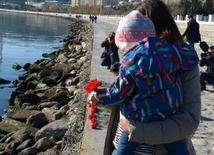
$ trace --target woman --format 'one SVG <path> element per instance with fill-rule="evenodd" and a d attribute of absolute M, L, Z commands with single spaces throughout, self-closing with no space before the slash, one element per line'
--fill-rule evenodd
<path fill-rule="evenodd" d="M 158 155 L 159 154 L 164 155 L 168 154 L 165 148 L 159 144 L 170 143 L 185 138 L 187 143 L 190 154 L 192 155 L 196 154 L 194 148 L 190 139 L 190 137 L 196 130 L 198 126 L 200 121 L 201 99 L 201 95 L 199 77 L 199 71 L 197 66 L 193 70 L 189 71 L 183 71 L 179 73 L 181 78 L 182 84 L 184 91 L 184 95 L 183 99 L 184 103 L 180 111 L 171 117 L 161 121 L 153 122 L 145 124 L 137 122 L 131 120 L 129 121 L 124 117 L 120 118 L 120 123 L 124 132 L 129 132 L 129 140 L 134 141 L 139 143 L 152 144 L 154 147 L 154 152 L 150 154 Z M 157 36 L 163 38 L 169 42 L 178 45 L 182 43 L 182 37 L 166 5 L 160 0 L 143 0 L 138 6 L 138 10 L 148 17 L 152 20 L 155 26 Z M 141 155 L 149 150 L 144 150 Z M 182 46 L 180 49 L 182 50 Z"/>
<path fill-rule="evenodd" d="M 115 148 L 117 148 L 118 140 L 118 136 L 120 139 L 121 130 L 129 133 L 129 140 L 140 143 L 135 150 L 133 154 L 136 155 L 167 155 L 170 153 L 165 149 L 163 144 L 170 143 L 184 139 L 187 145 L 188 151 L 190 155 L 196 155 L 194 148 L 190 139 L 190 137 L 196 130 L 199 124 L 200 120 L 201 100 L 201 96 L 199 74 L 198 66 L 197 66 L 191 70 L 187 71 L 184 68 L 184 71 L 179 71 L 179 76 L 180 76 L 184 93 L 183 100 L 183 104 L 177 113 L 166 119 L 159 121 L 144 123 L 139 122 L 131 120 L 127 120 L 125 117 L 121 116 L 120 119 L 121 129 L 118 125 L 116 136 L 115 135 L 115 127 L 118 123 L 113 119 L 120 113 L 113 108 L 113 113 L 111 117 L 107 134 L 106 143 L 104 151 L 104 155 L 110 155 L 113 149 L 109 141 L 114 135 L 115 137 L 114 143 Z M 157 36 L 166 40 L 173 45 L 178 49 L 181 56 L 190 55 L 196 53 L 190 46 L 183 42 L 182 37 L 175 22 L 170 13 L 166 5 L 160 0 L 143 0 L 138 6 L 138 10 L 143 14 L 151 19 L 155 25 L 156 35 Z M 99 98 L 95 95 L 91 94 L 89 100 L 94 104 L 99 103 Z M 187 65 L 185 61 L 183 61 L 183 68 Z M 181 155 L 178 151 L 177 155 Z"/>

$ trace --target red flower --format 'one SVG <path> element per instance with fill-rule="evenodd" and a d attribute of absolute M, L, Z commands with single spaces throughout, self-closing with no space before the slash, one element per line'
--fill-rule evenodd
<path fill-rule="evenodd" d="M 91 93 L 92 91 L 96 91 L 97 88 L 102 85 L 102 83 L 96 79 L 94 80 L 89 81 L 89 82 L 85 87 L 85 91 L 86 89 L 87 93 Z"/>
<path fill-rule="evenodd" d="M 94 115 L 89 114 L 88 117 L 89 120 L 92 120 L 94 117 Z"/>
<path fill-rule="evenodd" d="M 97 123 L 95 122 L 94 122 L 91 124 L 91 128 L 94 129 L 97 127 Z"/>
<path fill-rule="evenodd" d="M 92 104 L 88 103 L 89 108 L 91 108 L 91 111 L 89 115 L 88 114 L 88 118 L 91 122 L 91 128 L 94 129 L 97 127 L 97 123 L 95 119 L 95 113 L 97 109 L 97 106 L 96 106 Z M 91 93 L 92 91 L 96 91 L 98 87 L 102 85 L 103 84 L 99 81 L 95 79 L 95 80 L 88 81 L 90 82 L 85 86 L 85 91 L 86 89 L 87 93 Z"/>

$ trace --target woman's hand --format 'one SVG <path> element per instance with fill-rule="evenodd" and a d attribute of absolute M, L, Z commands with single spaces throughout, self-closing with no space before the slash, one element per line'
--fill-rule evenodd
<path fill-rule="evenodd" d="M 91 104 L 96 105 L 99 103 L 99 98 L 98 100 L 97 93 L 94 91 L 90 93 L 88 97 L 87 102 Z"/>
<path fill-rule="evenodd" d="M 128 132 L 129 134 L 129 127 L 130 121 L 123 116 L 121 112 L 120 113 L 120 121 L 121 127 L 123 131 L 124 132 Z"/>

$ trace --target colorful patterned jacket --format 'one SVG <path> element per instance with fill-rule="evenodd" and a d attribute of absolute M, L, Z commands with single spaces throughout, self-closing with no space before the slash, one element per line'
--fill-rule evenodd
<path fill-rule="evenodd" d="M 198 65 L 198 57 L 196 51 L 192 49 L 185 42 L 181 45 L 173 45 L 169 43 L 163 39 L 155 37 L 147 37 L 138 43 L 124 54 L 121 61 L 121 66 L 119 71 L 119 75 L 115 81 L 110 88 L 99 89 L 98 94 L 99 99 L 102 105 L 113 105 L 120 104 L 122 113 L 126 118 L 131 119 L 137 120 L 142 122 L 146 122 L 150 121 L 159 120 L 169 116 L 175 113 L 183 103 L 182 99 L 183 93 L 182 89 L 182 85 L 179 77 L 177 71 L 182 70 L 191 70 Z"/>

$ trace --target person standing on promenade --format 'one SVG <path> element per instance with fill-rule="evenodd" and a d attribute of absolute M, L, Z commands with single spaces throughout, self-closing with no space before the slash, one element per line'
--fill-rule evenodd
<path fill-rule="evenodd" d="M 146 86 L 142 86 L 143 82 L 140 82 L 141 77 L 137 78 L 136 76 L 138 76 L 146 72 L 146 67 L 138 73 L 136 69 L 133 68 L 136 65 L 140 65 L 141 63 L 147 66 L 154 67 L 154 66 L 146 65 L 144 61 L 149 60 L 154 63 L 151 58 L 149 59 L 144 59 L 139 62 L 137 61 L 142 55 L 138 53 L 139 47 L 139 44 L 144 47 L 144 43 L 138 43 L 138 44 L 124 54 L 122 61 L 120 70 L 119 77 L 115 83 L 111 88 L 102 89 L 96 93 L 90 94 L 89 101 L 94 104 L 107 104 L 112 103 L 110 104 L 127 103 L 126 102 L 130 103 L 126 110 L 125 104 L 123 104 L 122 109 L 122 113 L 127 112 L 127 110 L 136 104 L 137 108 L 144 99 L 139 95 L 142 90 L 142 93 L 145 87 Z M 170 41 L 174 42 L 179 40 L 181 42 L 177 42 L 172 45 L 169 43 L 169 47 L 171 45 L 173 50 L 178 51 L 183 61 L 181 70 L 185 71 L 192 70 L 197 67 L 198 59 L 196 51 L 190 48 L 190 46 L 182 42 L 182 38 L 174 21 L 171 17 L 170 23 L 169 27 L 172 26 L 174 31 L 178 34 L 178 36 L 170 37 Z M 128 116 L 137 115 L 141 121 L 141 117 L 147 118 L 146 110 L 143 116 L 141 112 L 139 111 L 135 113 L 129 113 Z M 153 86 L 155 83 L 155 79 L 152 75 L 152 72 L 150 76 L 146 76 L 146 73 L 144 78 L 150 78 L 154 80 L 145 80 L 145 83 L 152 83 L 149 85 Z M 158 43 L 152 42 L 161 49 L 168 49 L 163 47 L 168 43 L 162 39 L 159 39 L 164 41 Z M 148 48 L 150 47 L 152 51 L 158 52 L 158 50 L 152 50 L 155 47 L 151 47 L 150 43 L 148 40 L 148 44 L 145 40 L 145 47 L 141 48 L 145 50 L 151 50 Z M 148 149 L 147 153 L 153 154 L 153 149 L 151 149 L 152 146 L 148 147 L 144 145 L 141 147 Z M 173 154 L 180 153 L 175 147 L 170 147 Z M 175 98 L 170 98 L 177 101 L 171 101 L 167 99 L 165 100 L 169 102 L 175 104 L 179 104 L 178 100 Z M 155 33 L 160 37 L 165 37 L 163 33 L 159 34 L 159 31 Z M 183 154 L 190 154 L 195 150 L 190 150 L 188 145 L 188 152 Z M 164 131 L 162 130 L 157 131 L 159 135 L 164 135 L 167 133 L 161 133 Z M 186 137 L 178 139 L 174 137 L 175 139 L 168 143 L 174 142 L 182 139 Z M 151 93 L 155 90 L 160 90 L 151 88 L 151 90 L 145 93 Z M 173 75 L 178 77 L 173 80 L 179 79 L 178 75 L 178 71 Z M 136 55 L 136 58 L 129 58 L 130 55 Z M 161 114 L 165 115 L 159 111 L 157 111 L 157 115 L 161 113 Z M 139 131 L 139 136 L 144 134 L 144 132 L 140 133 Z M 129 118 L 132 119 L 139 123 L 140 121 L 137 121 L 131 117 Z M 167 139 L 170 137 L 163 137 L 163 139 Z M 157 69 L 150 69 L 153 70 L 158 70 L 158 67 L 155 67 Z M 157 53 L 157 55 L 161 56 L 161 53 Z M 173 87 L 169 87 L 167 92 Z M 167 8 L 164 4 L 163 9 Z M 173 56 L 174 61 L 177 58 Z M 166 66 L 164 65 L 160 65 L 160 62 L 158 60 L 160 66 Z M 119 144 L 118 143 L 117 139 L 115 144 Z M 176 84 L 174 88 L 180 84 Z M 135 53 L 130 51 L 135 50 Z M 159 91 L 154 91 L 158 94 Z M 137 24 L 138 26 L 144 24 Z M 129 131 L 123 130 L 127 133 Z M 145 52 L 145 54 L 151 52 Z M 174 65 L 178 67 L 180 65 Z M 150 97 L 146 99 L 150 100 Z M 147 107 L 142 109 L 148 109 Z M 146 6 L 150 9 L 151 7 Z M 161 77 L 162 75 L 157 74 Z M 152 133 L 150 136 L 153 137 Z M 144 143 L 143 141 L 139 144 Z M 156 2 L 155 0 L 151 2 Z M 172 15 L 168 12 L 170 16 Z M 161 19 L 160 17 L 156 19 Z M 129 61 L 126 61 L 126 57 L 127 59 Z M 131 65 L 131 67 L 126 67 Z M 134 71 L 132 73 L 132 68 Z M 174 94 L 179 94 L 178 92 Z M 167 116 L 166 120 L 169 118 Z M 139 124 L 144 124 L 143 122 Z M 115 145 L 116 149 L 118 147 Z M 172 132 L 171 130 L 169 134 Z M 186 145 L 186 138 L 185 143 Z M 166 23 L 169 24 L 169 22 Z M 149 120 L 149 114 L 148 117 Z M 155 57 L 158 58 L 160 57 Z M 163 95 L 159 96 L 160 97 Z M 147 143 L 150 144 L 152 143 Z"/>
<path fill-rule="evenodd" d="M 147 17 L 141 14 L 137 9 L 131 12 L 120 21 L 118 28 L 116 32 L 115 41 L 116 45 L 125 53 L 121 62 L 121 70 L 127 70 L 130 75 L 126 75 L 127 81 L 129 81 L 129 77 L 132 76 L 131 81 L 135 81 L 135 85 L 132 95 L 129 91 L 130 100 L 126 100 L 125 103 L 129 108 L 122 108 L 126 118 L 144 123 L 152 121 L 156 121 L 164 119 L 176 113 L 183 103 L 182 98 L 182 86 L 180 82 L 180 78 L 177 73 L 178 71 L 182 69 L 182 60 L 177 49 L 163 39 L 155 37 L 155 30 L 153 22 Z M 119 140 L 117 149 L 114 150 L 113 155 L 131 155 L 138 144 L 139 143 L 128 141 L 128 132 L 122 132 Z M 171 143 L 165 145 L 171 155 L 175 154 L 178 152 L 183 155 L 189 155 L 186 144 L 184 140 L 182 140 Z M 188 57 L 188 61 L 192 61 L 195 63 L 189 69 L 194 68 L 197 64 L 198 57 L 197 55 Z M 157 81 L 161 81 L 161 88 L 158 85 Z M 170 94 L 173 94 L 173 99 L 171 100 Z M 128 86 L 132 82 L 126 82 Z M 166 75 L 171 78 L 166 79 Z M 141 73 L 137 72 L 141 69 Z M 167 97 L 163 100 L 163 96 Z M 143 37 L 148 36 L 147 39 Z M 104 98 L 98 98 L 102 100 Z M 132 106 L 137 108 L 131 108 Z M 120 88 L 124 91 L 122 87 Z"/>
<path fill-rule="evenodd" d="M 90 24 L 92 21 L 92 15 L 89 16 Z"/>
<path fill-rule="evenodd" d="M 111 32 L 107 38 L 105 38 L 105 40 L 101 43 L 101 47 L 105 49 L 104 50 L 101 55 L 102 63 L 101 61 L 101 66 L 107 66 L 107 69 L 110 69 L 112 65 L 116 62 L 119 62 L 118 48 L 115 43 L 115 32 Z"/>
<path fill-rule="evenodd" d="M 163 120 L 152 122 L 146 123 L 142 123 L 137 121 L 131 120 L 127 120 L 125 117 L 121 116 L 120 119 L 121 128 L 115 129 L 118 123 L 117 121 L 119 116 L 119 108 L 113 106 L 108 127 L 107 134 L 105 141 L 105 145 L 103 155 L 111 155 L 115 148 L 112 142 L 113 137 L 115 137 L 115 141 L 122 131 L 129 133 L 129 140 L 134 142 L 141 143 L 134 151 L 133 155 L 168 155 L 168 152 L 162 144 L 174 142 L 185 138 L 189 153 L 192 155 L 196 154 L 192 143 L 190 138 L 194 133 L 197 129 L 200 121 L 201 107 L 201 92 L 200 87 L 199 69 L 197 65 L 195 68 L 189 71 L 179 71 L 179 76 L 180 76 L 183 89 L 184 93 L 183 100 L 183 104 L 179 112 L 172 116 Z M 138 4 L 137 8 L 140 12 L 151 19 L 154 23 L 156 32 L 156 36 L 163 38 L 177 47 L 178 47 L 180 54 L 196 54 L 196 52 L 190 48 L 187 44 L 183 43 L 183 39 L 173 18 L 169 10 L 165 4 L 160 0 L 143 0 Z M 116 135 L 116 130 L 118 131 Z"/>
<path fill-rule="evenodd" d="M 97 22 L 97 17 L 94 13 L 94 20 L 96 24 Z"/>
<path fill-rule="evenodd" d="M 182 36 L 183 37 L 187 36 L 186 37 L 186 38 L 190 46 L 194 49 L 194 43 L 196 43 L 201 42 L 200 27 L 199 23 L 195 21 L 197 20 L 193 19 L 193 17 L 194 16 L 190 15 L 186 18 L 188 19 L 187 27 L 185 31 Z"/>
<path fill-rule="evenodd" d="M 208 50 L 208 52 L 202 54 L 202 59 L 200 61 L 200 65 L 201 67 L 205 66 L 207 67 L 206 72 L 202 72 L 200 76 L 201 90 L 206 90 L 206 83 L 211 84 L 213 87 L 214 90 L 214 46 L 210 46 Z"/>

